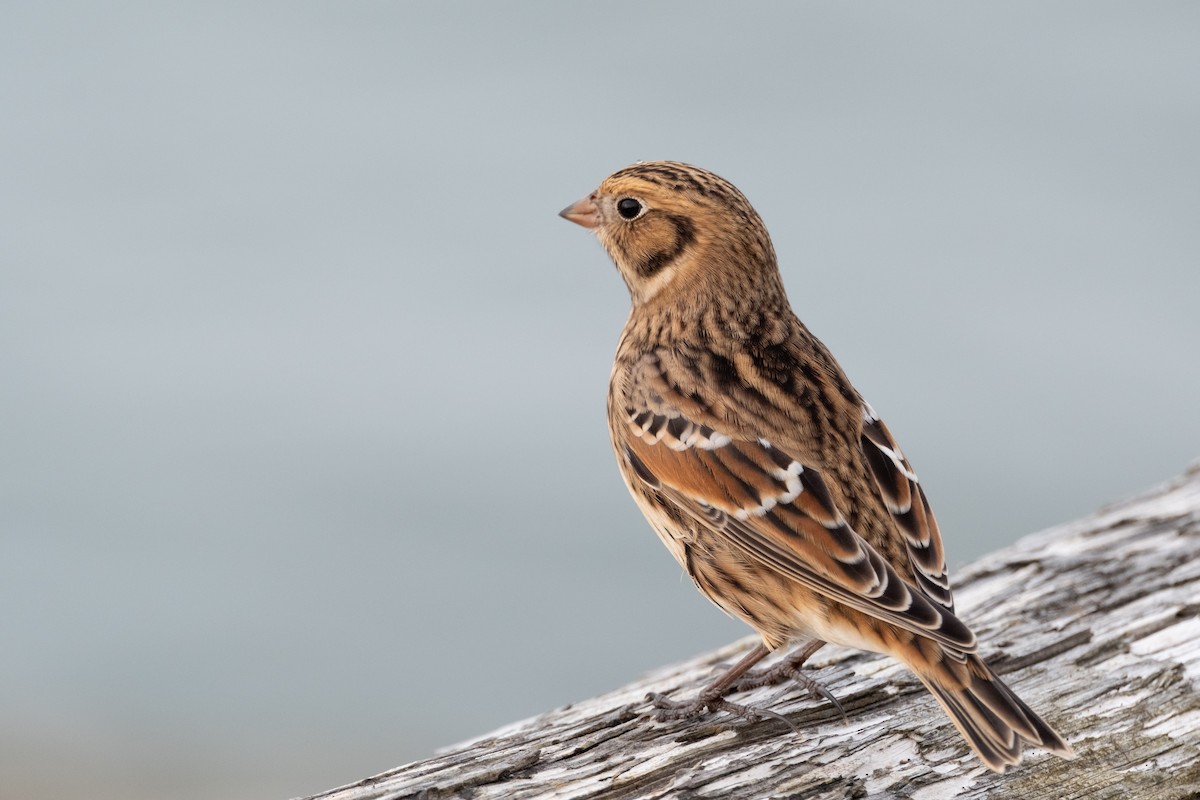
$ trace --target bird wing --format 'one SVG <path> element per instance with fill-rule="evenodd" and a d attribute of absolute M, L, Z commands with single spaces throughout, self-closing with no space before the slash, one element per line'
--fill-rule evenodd
<path fill-rule="evenodd" d="M 638 479 L 754 560 L 830 598 L 869 615 L 936 640 L 964 653 L 975 651 L 975 636 L 942 600 L 906 583 L 887 560 L 851 528 L 818 470 L 804 464 L 766 438 L 750 439 L 721 432 L 719 420 L 697 411 L 696 400 L 685 395 L 672 396 L 659 373 L 652 391 L 630 393 L 616 423 L 618 450 Z M 905 532 L 911 550 L 930 563 L 941 561 L 936 528 L 924 527 L 926 538 Z M 893 498 L 892 504 L 901 509 L 905 505 Z M 929 568 L 934 577 L 945 573 Z M 865 433 L 871 447 L 879 447 Z M 680 407 L 692 407 L 686 415 Z"/>
<path fill-rule="evenodd" d="M 915 472 L 886 427 L 868 403 L 863 405 L 863 430 L 860 443 L 864 455 L 886 505 L 904 537 L 912 573 L 920 587 L 928 596 L 953 613 L 954 604 L 938 525 Z"/>

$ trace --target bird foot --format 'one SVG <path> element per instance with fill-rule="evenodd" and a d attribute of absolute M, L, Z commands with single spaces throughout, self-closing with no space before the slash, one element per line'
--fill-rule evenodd
<path fill-rule="evenodd" d="M 826 701 L 834 706 L 844 721 L 848 723 L 848 717 L 842 705 L 833 694 L 818 681 L 804 673 L 789 658 L 771 668 L 747 675 L 736 684 L 735 690 L 740 692 L 767 686 L 775 686 L 787 680 L 793 680 L 805 689 L 814 701 Z"/>
<path fill-rule="evenodd" d="M 769 710 L 732 702 L 719 695 L 703 692 L 692 702 L 674 701 L 659 693 L 648 694 L 646 698 L 655 708 L 654 717 L 661 722 L 697 718 L 708 712 L 724 711 L 750 722 L 755 722 L 767 719 L 774 719 L 783 723 L 795 734 L 799 735 L 799 729 L 784 716 Z"/>

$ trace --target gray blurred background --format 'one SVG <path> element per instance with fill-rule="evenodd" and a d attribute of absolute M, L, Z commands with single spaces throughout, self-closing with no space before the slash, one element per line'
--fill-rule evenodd
<path fill-rule="evenodd" d="M 610 455 L 603 410 L 610 360 L 629 300 L 600 245 L 555 212 L 636 159 L 683 159 L 715 170 L 744 189 L 772 230 L 793 303 L 892 427 L 928 486 L 955 565 L 1175 475 L 1199 454 L 1200 4 L 1184 2 L 782 4 L 730 11 L 724 3 L 478 4 L 325 3 L 6 3 L 0 33 L 0 793 L 6 798 L 269 798 L 307 794 L 377 772 L 495 726 L 615 687 L 653 668 L 745 634 L 697 595 L 627 498 Z"/>

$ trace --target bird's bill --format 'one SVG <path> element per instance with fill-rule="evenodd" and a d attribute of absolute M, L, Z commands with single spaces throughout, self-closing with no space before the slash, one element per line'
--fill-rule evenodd
<path fill-rule="evenodd" d="M 579 225 L 589 229 L 596 228 L 600 222 L 600 216 L 599 209 L 590 194 L 559 212 L 560 216 Z"/>

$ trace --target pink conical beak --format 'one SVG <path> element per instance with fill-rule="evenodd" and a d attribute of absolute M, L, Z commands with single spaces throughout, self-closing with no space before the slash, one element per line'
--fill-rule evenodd
<path fill-rule="evenodd" d="M 586 228 L 596 228 L 600 223 L 600 211 L 594 200 L 594 195 L 589 195 L 559 212 L 560 216 Z"/>

